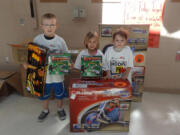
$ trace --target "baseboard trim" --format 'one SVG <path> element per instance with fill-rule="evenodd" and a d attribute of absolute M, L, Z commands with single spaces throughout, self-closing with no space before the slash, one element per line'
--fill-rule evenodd
<path fill-rule="evenodd" d="M 180 89 L 175 89 L 167 88 L 169 89 L 165 88 L 156 88 L 150 87 L 146 87 L 145 86 L 144 91 L 152 92 L 165 93 L 179 94 L 180 94 Z"/>

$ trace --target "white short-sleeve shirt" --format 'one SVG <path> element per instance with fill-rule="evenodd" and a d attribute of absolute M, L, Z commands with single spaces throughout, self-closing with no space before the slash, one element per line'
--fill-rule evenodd
<path fill-rule="evenodd" d="M 132 69 L 133 65 L 133 54 L 129 46 L 125 46 L 121 51 L 115 51 L 113 46 L 111 47 L 109 47 L 105 54 L 104 59 L 104 63 L 103 61 L 106 70 L 110 70 L 111 71 L 111 75 L 113 75 L 114 71 L 115 73 L 114 68 L 111 67 L 116 66 L 123 66 L 126 70 L 126 68 L 131 67 Z M 128 79 L 131 83 L 132 82 L 131 79 L 132 81 L 131 75 L 132 77 L 131 72 L 131 70 L 128 77 Z"/>
<path fill-rule="evenodd" d="M 74 65 L 74 68 L 79 69 L 81 69 L 81 56 L 93 56 L 91 55 L 88 53 L 88 49 L 85 49 L 81 51 L 77 57 Z M 102 60 L 104 57 L 103 53 L 99 50 L 97 50 L 97 52 L 94 56 L 102 56 Z"/>
<path fill-rule="evenodd" d="M 63 38 L 57 35 L 56 34 L 54 38 L 49 40 L 44 37 L 44 34 L 39 34 L 41 35 L 37 35 L 34 39 L 34 43 L 35 43 L 42 46 L 49 48 L 49 53 L 59 53 L 68 52 L 68 49 L 66 43 Z M 49 71 L 47 71 L 46 82 L 46 83 L 50 83 L 63 82 L 64 80 L 64 75 L 51 75 L 50 76 Z"/>

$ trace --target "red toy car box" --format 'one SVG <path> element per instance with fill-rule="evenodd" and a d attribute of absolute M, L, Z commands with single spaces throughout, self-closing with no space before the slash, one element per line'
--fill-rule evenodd
<path fill-rule="evenodd" d="M 128 131 L 129 129 L 130 111 L 132 91 L 132 88 L 128 80 L 117 79 L 115 80 L 111 79 L 107 80 L 91 80 L 87 81 L 78 79 L 72 79 L 70 85 L 70 95 L 69 93 L 70 99 L 70 131 L 74 132 L 95 131 Z"/>

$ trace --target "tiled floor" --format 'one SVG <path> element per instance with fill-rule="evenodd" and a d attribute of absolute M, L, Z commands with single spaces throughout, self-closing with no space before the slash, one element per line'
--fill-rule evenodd
<path fill-rule="evenodd" d="M 38 99 L 32 98 L 23 97 L 15 94 L 13 94 L 6 98 L 0 99 L 0 135 L 70 135 L 68 134 L 77 135 L 81 135 L 88 134 L 97 135 L 101 134 L 106 135 L 112 134 L 110 135 L 180 135 L 180 95 L 156 93 L 144 92 L 143 99 L 142 103 L 132 103 L 131 119 L 130 126 L 130 131 L 122 133 L 81 133 L 69 133 L 69 117 L 64 121 L 59 120 L 56 114 L 56 103 L 54 100 L 50 102 L 50 114 L 46 120 L 42 123 L 37 123 L 37 117 L 41 111 L 41 103 Z M 68 115 L 69 113 L 69 103 L 66 99 L 64 103 L 65 105 L 65 109 Z"/>

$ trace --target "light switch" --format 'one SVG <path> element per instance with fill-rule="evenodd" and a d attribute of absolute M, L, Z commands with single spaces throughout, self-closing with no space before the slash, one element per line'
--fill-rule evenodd
<path fill-rule="evenodd" d="M 20 18 L 19 22 L 20 24 L 20 25 L 24 26 L 24 18 Z"/>

